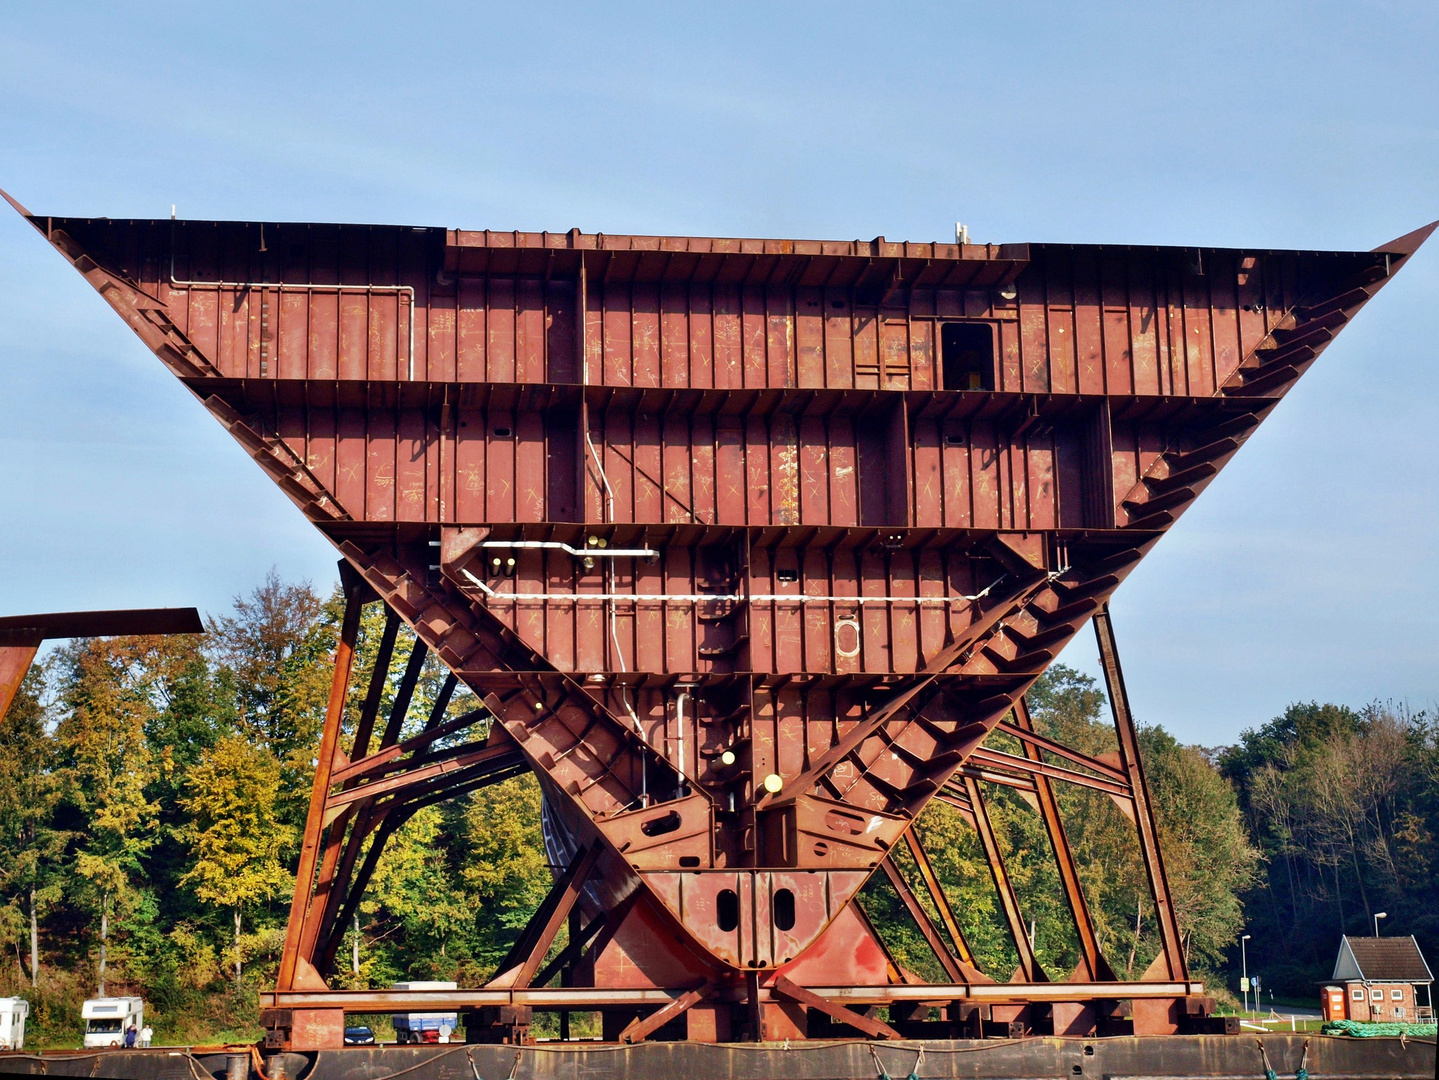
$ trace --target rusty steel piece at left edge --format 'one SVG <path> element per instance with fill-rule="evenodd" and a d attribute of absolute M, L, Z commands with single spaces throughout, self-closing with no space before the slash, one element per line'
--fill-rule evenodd
<path fill-rule="evenodd" d="M 1108 598 L 1349 321 L 1412 256 L 1434 225 L 1367 252 L 745 240 L 243 222 L 120 221 L 32 216 L 12 200 L 340 551 L 346 609 L 279 982 L 266 1001 L 270 1045 L 291 1050 L 340 1045 L 344 1012 L 439 1001 L 466 1012 L 470 1039 L 525 1042 L 532 1009 L 602 1011 L 606 1039 L 786 1039 L 831 1034 L 1154 1033 L 1213 1030 L 1209 1001 L 1187 971 L 1107 608 Z M 330 990 L 337 947 L 388 838 L 419 809 L 530 770 L 540 783 L 554 887 L 488 986 L 444 995 Z M 1134 822 L 1161 946 L 1141 980 L 1120 982 L 1101 951 L 1053 794 L 1057 781 L 1106 792 Z M 1033 950 L 983 793 L 995 784 L 1018 790 L 1043 816 L 1081 948 L 1078 971 L 1048 971 Z M 1022 970 L 1013 978 L 981 971 L 911 825 L 938 798 L 978 829 Z M 1092 619 L 1100 640 L 1119 753 L 1092 757 L 1034 730 L 1023 696 L 1064 645 Z M 853 898 L 881 867 L 951 981 L 930 987 L 896 963 Z M 383 604 L 386 628 L 346 754 L 344 709 L 361 606 Z M 433 653 L 451 672 L 429 717 L 409 717 L 420 666 Z M 379 713 L 400 624 L 418 637 L 387 715 Z M 451 716 L 448 697 L 463 681 L 484 707 Z M 985 742 L 1000 731 L 1020 754 Z M 570 943 L 546 963 L 564 925 Z"/>
<path fill-rule="evenodd" d="M 47 640 L 73 638 L 142 635 L 197 634 L 206 632 L 198 612 L 195 608 L 162 608 L 50 613 L 14 616 L 0 616 L 0 718 L 8 710 L 33 662 L 40 645 Z"/>

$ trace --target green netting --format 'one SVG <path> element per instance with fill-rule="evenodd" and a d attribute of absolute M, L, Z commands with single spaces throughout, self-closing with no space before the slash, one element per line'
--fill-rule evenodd
<path fill-rule="evenodd" d="M 1358 1037 L 1400 1036 L 1423 1037 L 1436 1037 L 1439 1033 L 1439 1028 L 1433 1023 L 1424 1024 L 1388 1022 L 1376 1023 L 1367 1023 L 1350 1020 L 1340 1020 L 1324 1023 L 1322 1033 L 1334 1035 L 1346 1034 Z"/>

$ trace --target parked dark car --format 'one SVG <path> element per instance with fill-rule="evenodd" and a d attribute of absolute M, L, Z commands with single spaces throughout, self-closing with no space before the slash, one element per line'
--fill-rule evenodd
<path fill-rule="evenodd" d="M 344 1035 L 344 1044 L 349 1045 L 373 1045 L 376 1041 L 372 1030 L 367 1026 L 358 1026 L 356 1027 L 346 1027 Z"/>

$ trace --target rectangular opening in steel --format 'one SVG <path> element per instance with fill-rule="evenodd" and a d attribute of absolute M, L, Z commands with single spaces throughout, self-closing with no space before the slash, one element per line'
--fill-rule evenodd
<path fill-rule="evenodd" d="M 943 386 L 946 390 L 993 391 L 995 383 L 995 354 L 993 326 L 982 322 L 946 322 L 941 327 L 941 351 Z"/>

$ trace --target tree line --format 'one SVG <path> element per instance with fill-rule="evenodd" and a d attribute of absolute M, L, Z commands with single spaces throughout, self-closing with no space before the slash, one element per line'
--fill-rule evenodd
<path fill-rule="evenodd" d="M 328 692 L 343 601 L 273 575 L 197 636 L 76 639 L 33 668 L 0 726 L 0 991 L 27 995 L 36 1027 L 57 1037 L 99 986 L 146 997 L 162 1036 L 245 1034 L 253 1024 L 255 992 L 275 977 Z M 1251 933 L 1250 971 L 1264 969 L 1270 986 L 1307 998 L 1328 971 L 1341 932 L 1364 933 L 1374 912 L 1388 910 L 1387 933 L 1416 933 L 1427 947 L 1439 938 L 1433 893 L 1439 831 L 1439 732 L 1427 715 L 1389 708 L 1295 705 L 1230 748 L 1184 746 L 1158 726 L 1140 733 L 1185 949 L 1192 969 L 1213 985 L 1232 985 L 1238 935 Z M 539 788 L 528 774 L 416 813 L 391 839 L 344 943 L 338 986 L 381 986 L 403 979 L 445 978 L 476 986 L 489 977 L 552 882 L 541 835 Z M 1121 977 L 1139 977 L 1159 950 L 1154 918 L 1132 825 L 1107 794 L 1060 783 L 1057 794 L 1104 953 Z M 1030 924 L 1036 957 L 1052 978 L 1065 978 L 1080 958 L 1042 820 L 1015 790 L 987 790 L 995 831 Z M 934 802 L 916 826 L 981 967 L 1002 979 L 1019 963 L 977 837 L 956 809 Z M 1089 677 L 1057 664 L 1029 695 L 1036 729 L 1096 757 L 1116 749 L 1104 695 Z M 941 970 L 886 880 L 878 874 L 861 895 L 862 905 L 901 965 L 939 979 Z M 352 730 L 384 632 L 384 612 L 370 604 L 362 620 L 346 721 Z M 422 667 L 409 716 L 420 726 L 441 697 L 445 671 L 432 654 Z M 402 629 L 381 706 L 392 703 L 414 639 Z M 454 715 L 478 707 L 462 686 L 444 708 Z M 454 738 L 485 738 L 484 724 Z"/>

